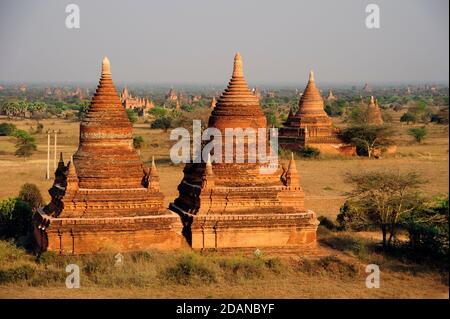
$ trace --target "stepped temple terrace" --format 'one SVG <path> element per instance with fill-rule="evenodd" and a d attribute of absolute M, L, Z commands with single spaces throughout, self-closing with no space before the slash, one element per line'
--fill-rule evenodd
<path fill-rule="evenodd" d="M 304 193 L 299 183 L 299 177 L 293 156 L 285 169 L 278 163 L 272 172 L 261 172 L 262 161 L 258 158 L 255 164 L 248 160 L 248 151 L 251 141 L 249 137 L 244 143 L 245 159 L 243 163 L 226 163 L 224 159 L 227 155 L 222 151 L 222 160 L 212 160 L 214 153 L 200 163 L 187 163 L 184 169 L 184 177 L 178 187 L 179 196 L 169 207 L 181 216 L 184 227 L 183 232 L 193 249 L 222 249 L 270 247 L 304 249 L 315 246 L 318 222 L 315 213 L 305 208 L 304 201 Z M 251 128 L 255 130 L 266 127 L 266 119 L 261 109 L 258 98 L 251 92 L 244 78 L 242 60 L 238 52 L 235 57 L 232 77 L 226 89 L 218 99 L 209 119 L 208 127 L 219 129 L 224 137 L 226 128 Z M 233 148 L 237 148 L 237 142 L 233 141 Z"/>
<path fill-rule="evenodd" d="M 298 110 L 295 114 L 291 109 L 283 128 L 280 129 L 279 138 L 279 143 L 281 147 L 294 151 L 297 151 L 307 146 L 318 148 L 321 152 L 333 154 L 338 154 L 355 155 L 356 151 L 354 147 L 343 143 L 339 138 L 339 130 L 334 127 L 331 119 L 324 110 L 324 103 L 320 93 L 316 85 L 313 71 L 311 70 L 308 83 L 300 99 Z"/>
<path fill-rule="evenodd" d="M 68 254 L 74 254 L 104 251 L 129 251 L 153 248 L 162 249 L 175 249 L 187 245 L 181 233 L 182 225 L 178 216 L 163 206 L 163 195 L 160 191 L 158 173 L 153 160 L 151 167 L 145 167 L 132 144 L 132 128 L 112 80 L 109 60 L 105 58 L 102 65 L 102 72 L 100 81 L 87 113 L 80 125 L 79 147 L 71 160 L 66 164 L 62 157 L 56 170 L 54 183 L 50 190 L 51 202 L 39 211 L 34 220 L 34 231 L 39 250 L 43 251 L 48 250 Z"/>

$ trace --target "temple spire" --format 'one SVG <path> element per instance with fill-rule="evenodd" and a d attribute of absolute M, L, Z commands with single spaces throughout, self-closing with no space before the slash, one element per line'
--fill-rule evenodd
<path fill-rule="evenodd" d="M 208 154 L 205 171 L 204 170 L 202 181 L 202 189 L 207 188 L 213 188 L 215 185 L 215 178 L 211 161 L 211 156 L 209 152 Z"/>
<path fill-rule="evenodd" d="M 105 56 L 102 62 L 102 76 L 107 75 L 111 75 L 110 67 L 110 63 L 109 59 Z"/>
<path fill-rule="evenodd" d="M 234 59 L 233 77 L 242 77 L 244 76 L 243 71 L 243 65 L 242 58 L 239 52 L 237 52 Z"/>
<path fill-rule="evenodd" d="M 152 156 L 152 162 L 150 170 L 149 168 L 148 185 L 148 189 L 151 190 L 159 191 L 160 189 L 160 181 L 154 158 L 154 156 Z"/>
<path fill-rule="evenodd" d="M 291 187 L 299 187 L 299 178 L 297 170 L 293 152 L 291 152 L 291 158 L 289 162 L 288 167 L 286 174 L 286 186 Z"/>
<path fill-rule="evenodd" d="M 211 156 L 209 152 L 208 155 L 206 165 L 206 174 L 207 176 L 212 175 L 213 175 L 213 170 L 211 160 Z"/>
<path fill-rule="evenodd" d="M 158 176 L 158 172 L 156 166 L 154 158 L 154 156 L 152 156 L 152 161 L 151 165 L 150 174 L 153 176 Z"/>
<path fill-rule="evenodd" d="M 309 82 L 314 82 L 315 80 L 314 72 L 312 69 L 309 74 Z"/>
<path fill-rule="evenodd" d="M 371 96 L 370 100 L 370 104 L 375 104 L 374 97 L 375 96 Z"/>

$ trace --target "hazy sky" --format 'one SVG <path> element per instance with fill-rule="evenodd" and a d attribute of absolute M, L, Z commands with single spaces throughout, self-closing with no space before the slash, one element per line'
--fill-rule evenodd
<path fill-rule="evenodd" d="M 315 69 L 317 82 L 341 84 L 347 83 L 440 82 L 449 83 L 449 0 L 307 0 L 271 0 L 167 0 L 163 1 L 49 0 L 0 0 L 0 81 L 49 82 L 98 81 L 102 57 L 106 55 L 111 59 L 113 79 L 119 83 L 175 84 L 180 83 L 207 84 L 226 83 L 230 77 L 234 53 L 239 50 L 243 56 L 246 79 L 251 83 L 290 84 L 305 83 L 309 69 Z M 380 29 L 367 29 L 365 25 L 365 6 L 373 2 L 380 6 Z M 67 29 L 65 6 L 71 3 L 79 4 L 81 29 Z"/>

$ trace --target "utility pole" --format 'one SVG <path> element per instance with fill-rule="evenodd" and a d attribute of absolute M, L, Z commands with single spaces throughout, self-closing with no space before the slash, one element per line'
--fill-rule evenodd
<path fill-rule="evenodd" d="M 46 178 L 47 180 L 50 179 L 50 132 L 48 129 L 47 134 L 48 135 L 47 142 L 47 167 Z"/>
<path fill-rule="evenodd" d="M 57 164 L 57 132 L 58 131 L 54 130 L 54 170 L 56 170 Z"/>

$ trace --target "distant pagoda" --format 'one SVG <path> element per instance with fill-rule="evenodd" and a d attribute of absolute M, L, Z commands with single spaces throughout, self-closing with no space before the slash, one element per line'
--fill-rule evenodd
<path fill-rule="evenodd" d="M 330 88 L 329 93 L 327 97 L 327 101 L 329 102 L 332 102 L 336 100 L 336 98 L 333 94 L 332 90 Z"/>
<path fill-rule="evenodd" d="M 339 137 L 340 131 L 333 127 L 333 123 L 331 119 L 324 110 L 324 103 L 320 93 L 315 83 L 314 71 L 310 71 L 308 83 L 300 99 L 298 110 L 295 114 L 291 108 L 288 117 L 280 131 L 279 136 L 279 142 L 282 147 L 293 151 L 297 151 L 307 146 L 315 147 L 326 153 L 332 153 L 354 155 L 355 151 L 354 147 L 343 143 Z"/>
<path fill-rule="evenodd" d="M 182 247 L 184 242 L 181 232 L 181 224 L 177 215 L 164 208 L 164 198 L 159 188 L 159 179 L 154 160 L 150 168 L 145 167 L 133 146 L 132 128 L 112 80 L 109 60 L 105 58 L 102 64 L 102 72 L 100 81 L 87 113 L 80 125 L 80 140 L 78 149 L 72 160 L 65 164 L 62 155 L 56 172 L 54 183 L 50 190 L 51 202 L 38 212 L 35 218 L 35 236 L 40 251 L 50 250 L 62 253 L 76 254 L 103 251 L 129 251 L 153 248 L 170 249 Z"/>
<path fill-rule="evenodd" d="M 378 102 L 372 95 L 367 109 L 367 120 L 368 124 L 377 125 L 381 125 L 384 123 L 379 105 L 378 106 Z"/>
<path fill-rule="evenodd" d="M 201 163 L 189 163 L 185 166 L 183 179 L 178 187 L 179 196 L 169 207 L 182 217 L 185 235 L 193 249 L 226 249 L 271 247 L 300 249 L 314 246 L 316 241 L 316 231 L 318 223 L 315 213 L 305 209 L 303 189 L 299 186 L 299 178 L 293 157 L 285 170 L 277 163 L 273 172 L 261 173 L 262 161 L 254 163 L 248 162 L 248 148 L 250 139 L 244 143 L 244 163 L 225 163 L 226 152 L 222 152 L 222 163 L 211 162 L 211 157 Z M 227 87 L 218 100 L 209 119 L 208 127 L 219 129 L 225 142 L 225 129 L 230 128 L 255 129 L 266 128 L 266 119 L 257 98 L 249 88 L 244 78 L 241 57 L 238 52 L 235 57 L 232 77 Z"/>

